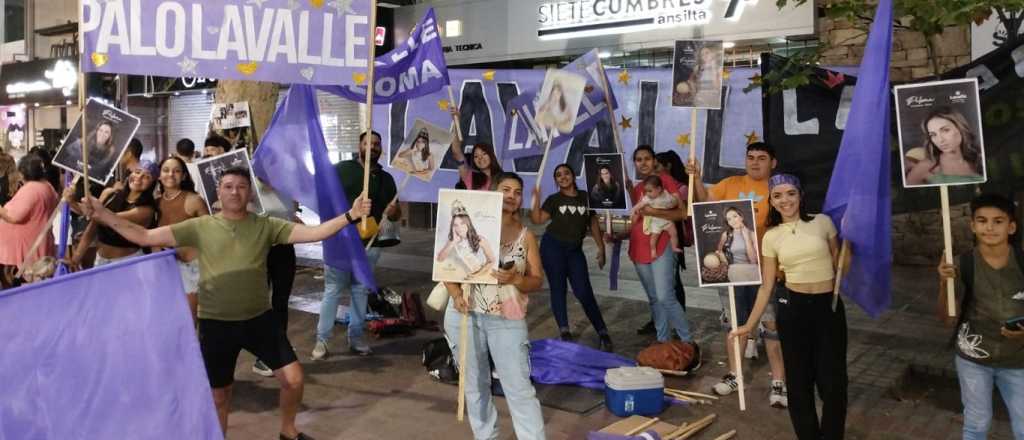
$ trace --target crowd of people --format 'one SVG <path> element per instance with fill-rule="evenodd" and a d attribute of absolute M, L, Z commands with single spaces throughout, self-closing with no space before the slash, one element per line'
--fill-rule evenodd
<path fill-rule="evenodd" d="M 288 301 L 295 275 L 295 243 L 318 242 L 353 223 L 398 221 L 402 216 L 394 179 L 380 163 L 381 137 L 375 132 L 362 133 L 358 157 L 336 164 L 337 176 L 353 209 L 315 227 L 298 222 L 295 203 L 284 199 L 241 167 L 224 170 L 216 185 L 221 211 L 211 215 L 197 188 L 190 165 L 197 149 L 188 139 L 178 142 L 175 153 L 158 163 L 142 160 L 142 143 L 130 146 L 118 165 L 122 178 L 86 194 L 82 183 L 59 187 L 44 151 L 32 151 L 14 165 L 0 154 L 0 260 L 5 288 L 19 285 L 14 269 L 29 260 L 56 255 L 48 221 L 62 198 L 79 217 L 67 263 L 76 271 L 167 248 L 174 248 L 221 425 L 226 431 L 237 357 L 242 348 L 258 357 L 252 371 L 280 381 L 281 440 L 309 439 L 294 423 L 303 393 L 304 373 L 287 335 Z M 721 340 L 731 371 L 712 387 L 721 396 L 736 392 L 739 360 L 730 345 L 736 340 L 744 357 L 757 357 L 757 339 L 763 340 L 772 373 L 768 405 L 787 409 L 798 440 L 843 439 L 847 406 L 846 320 L 843 302 L 832 295 L 839 262 L 837 231 L 829 216 L 808 213 L 798 177 L 774 172 L 779 165 L 772 146 L 761 142 L 747 145 L 744 174 L 693 188 L 694 201 L 752 199 L 756 226 L 731 217 L 716 249 L 731 263 L 762 265 L 762 285 L 735 287 L 736 328 Z M 501 192 L 502 204 L 499 268 L 491 272 L 499 284 L 444 283 L 451 299 L 443 315 L 451 350 L 467 347 L 465 398 L 474 438 L 497 438 L 498 417 L 491 392 L 492 370 L 500 379 L 518 439 L 545 439 L 540 403 L 530 379 L 528 333 L 524 318 L 530 295 L 547 282 L 551 293 L 549 306 L 563 341 L 578 341 L 568 322 L 567 289 L 578 299 L 596 335 L 596 348 L 612 353 L 614 345 L 591 281 L 583 242 L 588 236 L 595 242 L 597 267 L 607 264 L 606 244 L 619 239 L 602 230 L 598 216 L 588 208 L 589 193 L 576 185 L 578 173 L 570 164 L 555 165 L 552 177 L 557 191 L 545 195 L 535 187 L 527 215 L 534 225 L 546 225 L 538 238 L 521 221 L 525 190 L 520 176 L 502 169 L 491 144 L 474 144 L 468 156 L 457 136 L 451 150 L 459 171 L 458 188 Z M 983 438 L 991 420 L 991 389 L 998 385 L 1010 409 L 1016 437 L 1024 437 L 1024 405 L 1011 396 L 1024 391 L 1024 326 L 999 328 L 1003 320 L 1024 315 L 1024 300 L 1007 306 L 1003 293 L 1024 291 L 1024 263 L 1008 243 L 1017 228 L 1012 203 L 986 194 L 972 203 L 972 227 L 979 242 L 972 261 L 959 260 L 960 272 L 945 263 L 938 267 L 942 282 L 955 277 L 960 295 L 957 362 L 965 403 L 964 438 Z M 701 164 L 682 162 L 676 153 L 641 145 L 633 151 L 634 176 L 622 188 L 634 205 L 627 250 L 650 306 L 651 323 L 637 332 L 654 334 L 656 341 L 694 341 L 679 273 L 685 266 L 681 247 L 687 245 L 688 174 L 701 183 Z M 311 359 L 328 359 L 340 299 L 349 296 L 348 354 L 368 357 L 373 351 L 364 336 L 369 291 L 351 272 L 324 265 L 324 291 Z M 222 154 L 232 146 L 214 135 L 203 145 L 205 155 Z M 247 211 L 257 184 L 264 199 L 264 216 Z M 727 290 L 721 289 L 722 325 L 730 330 Z M 385 244 L 375 242 L 366 250 L 370 265 L 375 265 Z M 364 164 L 369 161 L 369 191 L 363 196 Z M 973 279 L 961 279 L 964 264 L 972 265 Z M 372 232 L 361 235 L 366 245 L 373 241 Z M 468 321 L 467 340 L 458 330 Z"/>

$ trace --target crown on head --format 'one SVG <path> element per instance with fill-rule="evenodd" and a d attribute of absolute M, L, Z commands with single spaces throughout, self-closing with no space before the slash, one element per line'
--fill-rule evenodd
<path fill-rule="evenodd" d="M 458 200 L 454 200 L 452 204 L 451 213 L 452 216 L 468 216 L 468 212 L 462 202 Z"/>

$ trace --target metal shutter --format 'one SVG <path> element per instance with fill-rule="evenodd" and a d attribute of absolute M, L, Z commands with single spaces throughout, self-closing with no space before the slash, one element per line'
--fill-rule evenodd
<path fill-rule="evenodd" d="M 357 151 L 358 139 L 360 132 L 360 104 L 356 102 L 325 92 L 317 91 L 317 97 L 320 110 L 320 121 L 331 160 L 335 162 L 353 157 Z M 287 89 L 282 89 L 279 95 L 278 106 L 287 94 Z"/>
<path fill-rule="evenodd" d="M 135 135 L 144 145 L 143 159 L 153 160 L 167 156 L 169 152 L 166 143 L 161 143 L 158 137 L 160 121 L 160 117 L 159 100 L 150 98 L 133 98 L 129 98 L 128 108 L 128 112 L 141 119 L 141 123 Z"/>
<path fill-rule="evenodd" d="M 171 146 L 176 145 L 177 141 L 183 138 L 188 138 L 194 142 L 200 152 L 208 132 L 209 118 L 212 108 L 213 96 L 205 94 L 197 94 L 193 95 L 174 96 L 169 99 L 168 131 L 167 142 Z"/>

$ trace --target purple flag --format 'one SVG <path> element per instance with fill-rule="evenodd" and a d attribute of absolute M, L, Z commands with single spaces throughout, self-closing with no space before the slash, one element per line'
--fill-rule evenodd
<path fill-rule="evenodd" d="M 858 78 L 846 127 L 825 200 L 824 210 L 838 227 L 841 239 L 850 241 L 853 258 L 841 286 L 842 292 L 854 301 L 872 317 L 877 317 L 891 304 L 891 201 L 890 178 L 890 107 L 889 63 L 892 45 L 892 0 L 880 0 L 858 74 Z"/>
<path fill-rule="evenodd" d="M 374 75 L 375 90 L 374 103 L 380 105 L 409 100 L 436 92 L 449 83 L 449 77 L 440 36 L 438 32 L 434 10 L 430 8 L 418 24 L 412 30 L 408 39 L 390 52 L 377 58 Z M 322 86 L 318 89 L 359 102 L 366 102 L 366 86 Z"/>
<path fill-rule="evenodd" d="M 0 439 L 96 439 L 135 438 L 223 439 L 173 250 L 166 251 L 2 292 L 0 303 L 0 385 Z"/>
<path fill-rule="evenodd" d="M 594 49 L 575 60 L 561 70 L 582 76 L 586 79 L 586 85 L 574 128 L 571 133 L 557 135 L 552 142 L 552 149 L 591 129 L 601 120 L 608 120 L 609 112 L 605 96 L 605 84 L 609 84 L 609 91 L 613 110 L 618 106 L 606 74 L 603 81 L 600 76 L 604 72 L 597 49 Z M 547 135 L 539 132 L 533 117 L 536 115 L 535 103 L 538 91 L 532 90 L 521 94 L 511 100 L 508 107 L 509 111 L 506 117 L 504 141 L 499 156 L 501 160 L 505 160 L 539 155 L 543 154 L 544 145 L 540 139 L 547 139 Z"/>
<path fill-rule="evenodd" d="M 253 170 L 258 177 L 269 184 L 277 192 L 311 209 L 319 215 L 323 223 L 349 211 L 350 206 L 334 168 L 330 161 L 319 118 L 319 112 L 314 89 L 305 85 L 292 85 L 285 99 L 279 106 L 258 148 L 253 156 Z M 324 263 L 337 269 L 352 272 L 358 281 L 372 290 L 376 290 L 372 269 L 367 260 L 365 250 L 355 226 L 349 225 L 323 243 Z M 312 162 L 313 170 L 308 169 L 307 160 Z"/>
<path fill-rule="evenodd" d="M 368 72 L 369 36 L 369 0 L 336 0 L 322 3 L 293 0 L 256 0 L 232 2 L 221 0 L 144 0 L 122 1 L 89 0 L 80 2 L 84 19 L 80 25 L 83 51 L 83 71 L 175 77 L 180 76 L 311 84 L 355 84 L 358 77 Z"/>

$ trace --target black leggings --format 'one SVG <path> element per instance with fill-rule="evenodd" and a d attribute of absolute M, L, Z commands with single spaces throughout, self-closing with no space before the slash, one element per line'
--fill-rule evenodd
<path fill-rule="evenodd" d="M 788 409 L 797 440 L 842 440 L 844 436 L 848 385 L 846 353 L 847 349 L 847 329 L 844 305 L 840 299 L 834 312 L 831 308 L 833 294 L 801 294 L 779 287 L 777 307 L 777 324 L 784 360 L 788 390 Z M 823 403 L 822 415 L 819 423 L 815 404 L 815 388 Z"/>
<path fill-rule="evenodd" d="M 296 263 L 296 257 L 294 245 L 274 245 L 269 252 L 267 262 L 268 278 L 272 292 L 271 300 L 273 313 L 278 323 L 286 334 L 288 322 L 288 304 L 295 277 Z"/>

